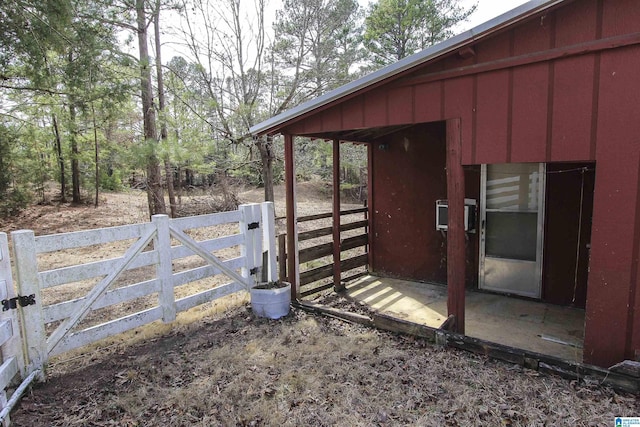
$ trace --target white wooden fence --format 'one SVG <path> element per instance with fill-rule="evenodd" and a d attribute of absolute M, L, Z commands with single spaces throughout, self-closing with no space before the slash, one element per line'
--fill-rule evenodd
<path fill-rule="evenodd" d="M 16 298 L 12 277 L 8 241 L 6 233 L 0 233 L 0 301 L 2 301 L 3 309 L 0 313 L 0 351 L 1 355 L 0 376 L 0 409 L 7 407 L 7 400 L 6 389 L 20 373 L 24 375 L 24 361 L 22 351 L 22 343 L 19 326 L 18 318 L 16 310 L 10 309 L 11 305 L 18 302 Z M 8 411 L 2 411 L 5 412 L 0 418 L 3 426 L 9 425 Z"/>
<path fill-rule="evenodd" d="M 263 266 L 263 245 L 268 255 L 266 268 L 268 280 L 273 280 L 276 276 L 274 211 L 272 202 L 241 205 L 237 211 L 219 213 L 194 217 L 170 219 L 165 215 L 155 215 L 149 223 L 35 237 L 33 231 L 23 230 L 11 233 L 18 295 L 22 298 L 13 300 L 18 310 L 3 311 L 0 320 L 0 340 L 4 362 L 0 368 L 0 385 L 3 390 L 15 374 L 20 372 L 23 378 L 34 375 L 42 379 L 47 361 L 50 357 L 158 320 L 168 323 L 174 321 L 177 313 L 239 291 L 247 290 L 259 280 Z M 52 252 L 73 250 L 118 242 L 125 240 L 135 241 L 122 256 L 42 271 L 38 269 L 38 256 Z M 157 305 L 84 328 L 80 322 L 93 311 L 157 293 Z M 83 296 L 47 305 L 43 304 L 43 291 L 92 279 L 98 283 Z M 2 299 L 7 301 L 15 297 L 11 280 L 11 272 L 7 254 L 6 236 L 3 232 L 0 236 L 0 286 L 0 293 L 6 293 Z M 174 291 L 177 287 L 220 274 L 231 281 L 176 299 Z M 201 241 L 191 238 L 187 231 L 230 223 L 238 224 L 238 233 Z M 131 284 L 112 286 L 125 271 L 150 266 L 155 267 L 154 278 Z M 174 272 L 173 262 L 195 255 L 207 261 L 206 265 Z M 223 260 L 213 254 L 217 251 L 240 246 L 239 256 Z M 22 337 L 18 334 L 16 312 L 20 314 Z M 7 400 L 0 392 L 0 407 Z M 172 239 L 180 244 L 171 247 Z"/>

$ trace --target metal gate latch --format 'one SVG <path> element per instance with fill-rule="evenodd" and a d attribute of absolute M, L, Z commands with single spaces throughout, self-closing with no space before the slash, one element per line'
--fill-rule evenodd
<path fill-rule="evenodd" d="M 248 224 L 248 230 L 252 230 L 260 228 L 259 227 L 259 222 L 253 222 Z"/>
<path fill-rule="evenodd" d="M 5 299 L 1 301 L 2 305 L 2 311 L 7 311 L 11 309 L 16 309 L 18 304 L 22 307 L 36 304 L 35 295 L 36 294 L 32 294 L 28 296 L 19 296 L 9 299 Z"/>

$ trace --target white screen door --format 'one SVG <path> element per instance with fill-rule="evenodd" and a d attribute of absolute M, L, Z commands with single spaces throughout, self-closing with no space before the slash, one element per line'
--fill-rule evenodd
<path fill-rule="evenodd" d="M 506 164 L 482 165 L 481 186 L 481 227 L 479 287 L 488 290 L 537 298 L 541 297 L 541 277 L 544 210 L 545 164 L 541 163 L 512 163 Z"/>

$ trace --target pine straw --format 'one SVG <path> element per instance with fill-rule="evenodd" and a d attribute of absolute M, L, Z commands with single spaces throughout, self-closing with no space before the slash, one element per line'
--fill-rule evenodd
<path fill-rule="evenodd" d="M 277 321 L 256 319 L 244 305 L 218 317 L 210 317 L 189 325 L 176 326 L 169 333 L 142 343 L 87 356 L 85 366 L 56 367 L 55 374 L 25 397 L 12 415 L 13 426 L 253 426 L 370 426 L 374 425 L 467 426 L 522 426 L 565 425 L 590 426 L 613 425 L 614 416 L 637 416 L 640 399 L 594 385 L 578 384 L 452 349 L 443 349 L 419 339 L 395 335 L 295 310 L 287 318 Z"/>

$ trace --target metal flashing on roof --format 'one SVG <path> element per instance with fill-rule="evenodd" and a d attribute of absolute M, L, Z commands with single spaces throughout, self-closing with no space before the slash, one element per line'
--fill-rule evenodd
<path fill-rule="evenodd" d="M 363 77 L 324 94 L 268 119 L 250 128 L 250 134 L 259 135 L 269 133 L 277 133 L 278 128 L 285 123 L 314 110 L 322 107 L 339 99 L 357 92 L 379 82 L 393 77 L 405 71 L 439 57 L 485 37 L 512 24 L 523 20 L 539 12 L 569 0 L 532 0 L 458 35 L 430 47 L 424 50 L 378 70 Z"/>

